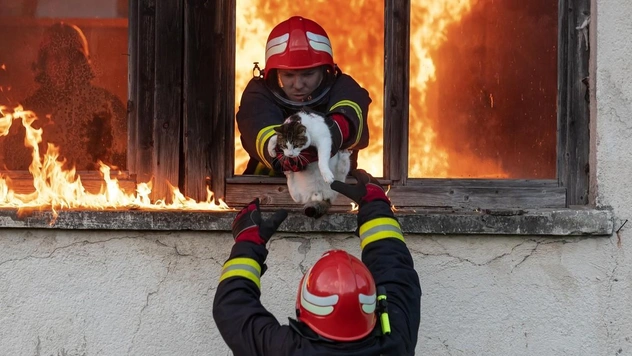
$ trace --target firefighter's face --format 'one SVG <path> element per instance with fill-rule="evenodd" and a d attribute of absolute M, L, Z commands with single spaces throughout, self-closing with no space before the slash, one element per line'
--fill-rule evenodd
<path fill-rule="evenodd" d="M 309 96 L 318 88 L 323 78 L 323 71 L 321 67 L 314 68 L 311 68 L 299 70 L 278 70 L 278 77 L 279 85 L 290 100 L 299 102 L 309 100 Z"/>

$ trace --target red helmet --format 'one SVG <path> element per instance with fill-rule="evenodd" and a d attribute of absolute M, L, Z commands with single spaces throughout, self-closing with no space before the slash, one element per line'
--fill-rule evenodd
<path fill-rule="evenodd" d="M 274 27 L 269 36 L 266 45 L 264 78 L 267 78 L 268 73 L 273 69 L 284 69 L 295 70 L 315 67 L 323 65 L 327 65 L 334 69 L 333 53 L 331 44 L 328 36 L 324 29 L 314 21 L 298 16 L 294 16 Z"/>
<path fill-rule="evenodd" d="M 316 333 L 326 338 L 338 341 L 351 341 L 358 340 L 368 335 L 373 329 L 376 323 L 376 286 L 370 271 L 359 259 L 341 250 L 333 250 L 325 253 L 307 272 L 303 277 L 299 286 L 296 304 L 298 320 L 306 324 Z"/>

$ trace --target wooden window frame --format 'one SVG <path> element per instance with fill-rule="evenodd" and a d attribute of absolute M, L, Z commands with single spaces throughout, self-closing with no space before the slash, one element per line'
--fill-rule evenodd
<path fill-rule="evenodd" d="M 245 204 L 255 196 L 263 197 L 267 205 L 295 206 L 288 193 L 284 178 L 234 176 L 234 124 L 235 22 L 236 0 L 223 0 L 212 2 L 197 0 L 130 0 L 129 130 L 128 163 L 130 173 L 138 182 L 153 179 L 154 198 L 168 196 L 167 180 L 189 196 L 199 200 L 205 199 L 207 187 L 233 207 Z M 589 204 L 589 110 L 587 80 L 589 51 L 577 29 L 590 13 L 590 0 L 559 0 L 558 23 L 557 180 L 412 179 L 407 177 L 408 145 L 409 63 L 410 0 L 385 0 L 385 59 L 384 118 L 384 182 L 391 185 L 390 195 L 395 205 L 402 207 L 427 207 L 451 209 L 562 208 Z M 349 206 L 347 200 L 339 199 L 336 204 Z"/>

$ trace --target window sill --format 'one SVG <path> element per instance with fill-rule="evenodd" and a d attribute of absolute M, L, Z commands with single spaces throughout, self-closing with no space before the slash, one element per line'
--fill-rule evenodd
<path fill-rule="evenodd" d="M 611 211 L 580 207 L 567 209 L 501 210 L 470 211 L 440 210 L 420 210 L 398 211 L 397 215 L 405 233 L 452 235 L 527 235 L 550 236 L 600 236 L 613 234 L 614 224 Z M 61 211 L 55 220 L 51 211 L 31 211 L 18 213 L 15 209 L 0 209 L 0 228 L 55 229 L 181 231 L 230 231 L 230 226 L 235 215 L 235 211 L 217 212 L 183 211 L 142 211 L 138 210 L 116 211 Z M 284 232 L 315 232 L 352 233 L 356 228 L 356 218 L 354 213 L 346 212 L 336 212 L 316 220 L 304 217 L 300 211 L 293 210 L 279 229 Z"/>

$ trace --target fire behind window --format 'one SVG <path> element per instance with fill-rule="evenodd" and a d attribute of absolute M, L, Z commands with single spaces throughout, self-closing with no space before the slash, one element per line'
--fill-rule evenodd
<path fill-rule="evenodd" d="M 33 159 L 34 146 L 38 144 L 41 160 L 47 152 L 52 155 L 49 143 L 59 148 L 59 161 L 65 160 L 67 169 L 74 167 L 79 171 L 97 170 L 99 161 L 116 168 L 125 169 L 127 150 L 127 124 L 125 104 L 127 100 L 127 0 L 0 0 L 0 101 L 6 113 L 22 106 L 24 111 L 33 111 L 37 118 L 30 126 L 14 119 L 10 127 L 0 139 L 0 169 L 13 170 L 27 170 Z M 37 144 L 32 135 L 26 135 L 33 129 L 42 129 L 41 142 Z"/>
<path fill-rule="evenodd" d="M 512 0 L 411 0 L 409 144 L 409 178 L 479 178 L 550 179 L 556 176 L 557 13 L 558 2 L 549 0 L 516 1 Z M 336 62 L 368 90 L 373 100 L 369 112 L 370 146 L 360 151 L 359 166 L 378 176 L 382 175 L 383 61 L 383 38 L 384 23 L 383 2 L 367 0 L 328 2 L 303 3 L 278 0 L 239 0 L 237 11 L 237 26 L 236 101 L 238 105 L 243 88 L 250 78 L 253 60 L 262 62 L 266 37 L 274 25 L 292 15 L 299 14 L 316 20 L 327 30 L 332 42 Z M 235 173 L 242 172 L 248 158 L 236 133 Z"/>
<path fill-rule="evenodd" d="M 556 178 L 557 46 L 557 1 L 543 0 L 518 1 L 508 0 L 425 0 L 412 2 L 411 19 L 410 137 L 419 138 L 409 141 L 409 176 L 420 177 L 542 179 Z"/>
<path fill-rule="evenodd" d="M 238 0 L 237 4 L 236 55 L 236 112 L 240 102 L 242 93 L 252 75 L 253 61 L 263 64 L 267 37 L 274 26 L 294 15 L 299 15 L 315 21 L 324 28 L 330 38 L 333 49 L 334 60 L 343 72 L 350 75 L 362 86 L 369 91 L 372 102 L 368 114 L 368 123 L 371 140 L 368 147 L 359 151 L 358 165 L 377 176 L 381 176 L 382 172 L 383 94 L 384 80 L 383 72 L 384 58 L 384 1 L 368 0 L 342 1 L 317 1 L 311 2 L 276 0 Z M 240 135 L 236 126 L 235 148 L 235 174 L 242 174 L 250 157 L 241 146 Z"/>

